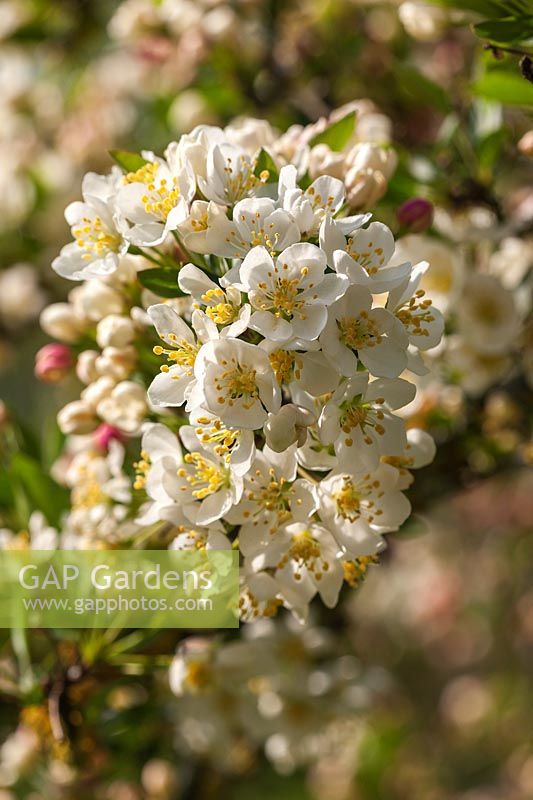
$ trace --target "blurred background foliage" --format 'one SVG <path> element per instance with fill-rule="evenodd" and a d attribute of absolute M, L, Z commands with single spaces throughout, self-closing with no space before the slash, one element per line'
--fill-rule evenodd
<path fill-rule="evenodd" d="M 45 340 L 36 320 L 45 303 L 64 298 L 68 288 L 48 267 L 68 235 L 62 208 L 78 195 L 83 172 L 110 168 L 110 148 L 162 150 L 168 141 L 200 123 L 223 124 L 242 114 L 266 118 L 279 128 L 310 122 L 355 99 L 368 98 L 390 121 L 391 138 L 400 160 L 375 213 L 399 235 L 413 233 L 397 217 L 398 208 L 413 197 L 424 197 L 435 206 L 435 223 L 424 235 L 462 253 L 463 264 L 486 264 L 508 238 L 522 243 L 504 253 L 502 275 L 524 266 L 519 284 L 531 268 L 533 245 L 533 81 L 533 9 L 529 0 L 475 0 L 427 3 L 336 0 L 203 0 L 199 2 L 144 0 L 1 0 L 0 9 L 0 396 L 3 400 L 0 424 L 0 507 L 6 524 L 39 508 L 54 525 L 68 502 L 68 493 L 48 476 L 62 444 L 53 414 L 75 386 L 41 387 L 33 377 L 33 353 Z M 2 632 L 7 651 L 15 653 L 20 679 L 36 662 L 49 678 L 79 650 L 91 668 L 72 685 L 71 720 L 81 778 L 73 788 L 61 770 L 60 745 L 50 745 L 57 775 L 43 790 L 44 767 L 29 771 L 5 797 L 136 800 L 156 797 L 300 800 L 527 800 L 533 796 L 533 745 L 531 727 L 533 648 L 532 507 L 530 389 L 533 335 L 527 321 L 503 371 L 492 373 L 476 392 L 450 370 L 424 392 L 413 417 L 436 436 L 439 447 L 434 466 L 421 471 L 411 495 L 417 518 L 395 537 L 380 568 L 371 568 L 363 587 L 334 614 L 319 612 L 317 622 L 333 629 L 370 674 L 373 700 L 357 727 L 339 730 L 337 741 L 305 769 L 279 775 L 257 752 L 232 770 L 202 765 L 191 778 L 190 764 L 175 761 L 170 713 L 157 671 L 179 637 L 164 636 L 143 650 L 151 669 L 142 669 L 107 642 L 53 632 L 36 634 L 30 643 Z M 22 696 L 29 725 L 38 731 L 42 698 L 6 690 L 0 732 L 6 738 L 17 725 Z M 10 657 L 0 664 L 0 688 L 8 690 L 13 680 Z M 153 791 L 155 774 L 164 790 Z M 4 749 L 0 761 L 15 757 Z"/>

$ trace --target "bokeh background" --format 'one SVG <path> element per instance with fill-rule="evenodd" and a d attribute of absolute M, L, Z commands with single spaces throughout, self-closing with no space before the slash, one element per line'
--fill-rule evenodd
<path fill-rule="evenodd" d="M 0 487 L 1 526 L 10 522 L 9 460 L 18 449 L 48 468 L 59 449 L 54 415 L 73 387 L 41 385 L 33 375 L 33 353 L 48 340 L 37 321 L 44 304 L 63 299 L 71 287 L 52 273 L 49 264 L 67 238 L 63 207 L 78 196 L 81 177 L 87 170 L 105 171 L 111 166 L 110 148 L 162 150 L 167 142 L 201 123 L 224 125 L 241 114 L 265 118 L 281 131 L 293 124 L 307 124 L 356 99 L 369 140 L 384 138 L 399 160 L 380 197 L 367 193 L 377 217 L 391 226 L 409 255 L 433 248 L 434 288 L 448 309 L 447 343 L 432 358 L 432 374 L 424 380 L 410 420 L 433 433 L 439 446 L 435 464 L 419 472 L 411 497 L 416 517 L 400 534 L 390 536 L 387 554 L 337 612 L 316 611 L 316 626 L 333 632 L 362 680 L 360 715 L 339 725 L 303 762 L 243 746 L 215 759 L 198 759 L 191 778 L 191 762 L 177 753 L 164 693 L 158 693 L 156 668 L 164 665 L 165 644 L 156 644 L 144 672 L 132 658 L 117 679 L 116 663 L 97 665 L 72 701 L 84 721 L 73 767 L 48 740 L 53 738 L 32 703 L 13 682 L 12 649 L 23 662 L 25 649 L 2 634 L 0 800 L 68 798 L 221 798 L 233 800 L 489 800 L 529 800 L 533 795 L 533 586 L 531 392 L 533 373 L 533 328 L 528 317 L 533 246 L 533 68 L 533 10 L 527 0 L 480 0 L 433 3 L 336 0 L 1 0 L 0 9 L 0 458 L 4 472 Z M 44 634 L 32 643 L 32 655 L 52 677 L 51 651 L 69 660 L 69 639 L 51 644 Z M 435 218 L 413 219 L 400 209 L 417 196 L 433 205 Z M 38 732 L 35 747 L 13 737 L 23 707 L 26 729 Z M 15 502 L 40 505 L 31 491 Z M 479 275 L 495 283 L 485 297 Z M 484 348 L 484 338 L 497 335 L 497 347 Z"/>

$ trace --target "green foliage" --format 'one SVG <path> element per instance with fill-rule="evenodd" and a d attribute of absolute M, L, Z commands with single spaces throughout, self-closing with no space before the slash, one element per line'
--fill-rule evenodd
<path fill-rule="evenodd" d="M 51 477 L 45 473 L 40 463 L 25 453 L 19 452 L 14 455 L 11 461 L 10 470 L 13 491 L 16 493 L 22 490 L 25 498 L 28 511 L 41 510 L 51 525 L 59 525 L 61 513 L 68 507 L 68 492 L 53 481 Z"/>
<path fill-rule="evenodd" d="M 269 177 L 267 183 L 277 183 L 279 176 L 279 171 L 271 155 L 262 147 L 255 161 L 254 170 L 254 174 L 259 178 L 264 171 L 269 172 Z"/>
<path fill-rule="evenodd" d="M 144 270 L 137 274 L 141 285 L 160 297 L 171 298 L 184 296 L 177 283 L 179 269 L 170 267 L 159 267 L 152 269 Z"/>
<path fill-rule="evenodd" d="M 326 144 L 334 151 L 342 151 L 349 141 L 353 134 L 355 129 L 356 115 L 353 110 L 341 119 L 333 123 L 323 131 L 314 136 L 309 143 L 311 147 L 321 143 Z"/>
<path fill-rule="evenodd" d="M 496 44 L 507 45 L 514 45 L 533 46 L 533 16 L 529 17 L 513 17 L 505 19 L 491 20 L 476 24 L 473 27 L 475 32 L 480 38 L 485 39 Z"/>
<path fill-rule="evenodd" d="M 476 81 L 472 84 L 471 89 L 474 94 L 487 99 L 497 101 L 507 105 L 529 107 L 533 107 L 533 85 L 527 81 L 521 78 L 519 74 L 497 69 L 493 69 L 488 71 Z"/>
<path fill-rule="evenodd" d="M 134 172 L 143 167 L 148 162 L 140 154 L 122 150 L 110 150 L 109 153 L 114 160 L 126 173 L 130 172 Z"/>

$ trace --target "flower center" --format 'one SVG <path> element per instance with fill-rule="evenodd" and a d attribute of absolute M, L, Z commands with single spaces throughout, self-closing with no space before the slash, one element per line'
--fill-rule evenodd
<path fill-rule="evenodd" d="M 167 179 L 158 177 L 160 163 L 149 162 L 136 171 L 128 173 L 124 178 L 125 184 L 140 183 L 146 185 L 147 193 L 141 199 L 146 212 L 164 221 L 177 204 L 180 197 L 180 192 L 176 177 L 172 178 L 170 185 Z"/>
<path fill-rule="evenodd" d="M 85 216 L 80 221 L 79 226 L 72 229 L 72 233 L 75 238 L 77 245 L 84 251 L 82 257 L 85 260 L 90 260 L 94 257 L 102 257 L 111 252 L 118 252 L 121 241 L 121 236 L 115 232 L 111 232 L 104 224 L 99 216 L 92 218 Z"/>
<path fill-rule="evenodd" d="M 377 326 L 374 321 L 370 319 L 367 311 L 361 311 L 360 318 L 344 317 L 337 320 L 337 324 L 341 341 L 347 347 L 352 350 L 358 350 L 364 347 L 372 347 L 381 342 L 383 338 L 379 332 Z"/>
<path fill-rule="evenodd" d="M 227 484 L 228 476 L 226 471 L 199 453 L 195 452 L 186 454 L 184 457 L 185 464 L 189 465 L 190 472 L 182 467 L 177 471 L 178 476 L 185 478 L 191 487 L 198 487 L 193 489 L 192 494 L 196 499 L 201 500 L 214 493 Z"/>
<path fill-rule="evenodd" d="M 297 355 L 295 351 L 291 351 L 279 349 L 270 353 L 269 358 L 270 364 L 274 372 L 276 378 L 279 384 L 288 383 L 294 379 L 298 380 L 300 377 L 301 360 Z"/>
<path fill-rule="evenodd" d="M 259 185 L 266 182 L 270 174 L 266 171 L 262 172 L 260 177 L 256 176 L 253 171 L 253 166 L 248 158 L 244 155 L 240 155 L 235 166 L 232 157 L 228 157 L 224 168 L 225 178 L 224 194 L 231 205 L 247 196 Z"/>
<path fill-rule="evenodd" d="M 341 408 L 342 412 L 340 420 L 340 425 L 343 432 L 349 435 L 353 429 L 359 427 L 364 435 L 366 427 L 372 429 L 379 435 L 385 434 L 385 429 L 381 422 L 384 418 L 384 413 L 380 407 L 385 402 L 383 398 L 377 398 L 374 402 L 378 407 L 377 409 L 369 403 L 362 403 L 360 395 L 351 401 L 344 403 Z M 373 440 L 367 433 L 364 437 L 365 443 L 371 445 Z M 350 437 L 345 439 L 347 446 L 353 445 L 353 441 Z"/>
<path fill-rule="evenodd" d="M 178 340 L 175 334 L 170 333 L 167 338 L 177 345 L 176 349 L 167 349 L 157 344 L 153 349 L 154 354 L 158 356 L 165 355 L 168 361 L 183 367 L 188 375 L 192 375 L 196 357 L 200 348 L 198 344 L 192 343 L 184 339 Z M 168 372 L 170 368 L 168 364 L 165 364 L 160 367 L 161 372 Z"/>
<path fill-rule="evenodd" d="M 276 316 L 280 316 L 284 313 L 291 318 L 295 311 L 302 307 L 303 303 L 297 300 L 299 289 L 299 280 L 296 278 L 291 279 L 287 278 L 278 278 L 274 289 L 272 293 L 272 302 L 274 307 L 277 311 Z"/>
<path fill-rule="evenodd" d="M 206 689 L 211 684 L 213 677 L 212 670 L 209 665 L 202 661 L 190 661 L 187 665 L 187 670 L 185 679 L 185 683 L 188 689 L 193 692 L 198 692 Z"/>
<path fill-rule="evenodd" d="M 217 455 L 224 458 L 228 461 L 235 446 L 239 443 L 241 433 L 237 430 L 231 430 L 227 429 L 220 419 L 209 420 L 211 419 L 204 417 L 197 419 L 198 423 L 201 427 L 196 428 L 196 434 L 202 442 L 207 445 L 215 445 L 214 449 Z"/>
<path fill-rule="evenodd" d="M 228 361 L 224 359 L 221 363 L 223 367 L 228 366 L 220 375 L 215 381 L 215 388 L 220 394 L 217 401 L 222 404 L 227 401 L 231 407 L 235 400 L 240 400 L 247 409 L 252 407 L 259 395 L 259 391 L 256 380 L 256 370 L 248 366 L 242 366 L 234 359 L 229 367 Z"/>
<path fill-rule="evenodd" d="M 328 571 L 329 567 L 329 563 L 322 558 L 320 546 L 307 529 L 293 537 L 288 551 L 277 564 L 278 569 L 283 568 L 290 560 L 294 561 L 297 566 L 294 572 L 294 576 L 295 580 L 301 580 L 302 575 L 299 570 L 304 567 L 310 572 L 317 581 L 321 580 L 323 573 Z"/>
<path fill-rule="evenodd" d="M 361 498 L 354 485 L 350 479 L 345 477 L 343 485 L 341 489 L 333 495 L 336 503 L 338 513 L 344 518 L 348 520 L 353 523 L 360 515 L 360 510 Z"/>
<path fill-rule="evenodd" d="M 255 488 L 247 492 L 247 499 L 257 504 L 260 510 L 272 512 L 276 515 L 279 524 L 288 520 L 291 516 L 290 503 L 294 490 L 290 481 L 286 480 L 282 477 L 278 479 L 275 472 L 274 468 L 269 468 L 269 481 L 263 484 L 256 490 Z M 256 477 L 253 476 L 249 479 L 252 484 L 256 483 Z M 262 474 L 258 471 L 255 476 L 259 477 Z"/>
<path fill-rule="evenodd" d="M 201 296 L 201 300 L 206 304 L 206 313 L 216 324 L 225 325 L 232 323 L 238 317 L 238 309 L 227 301 L 225 293 L 219 288 L 209 289 L 206 293 Z"/>
<path fill-rule="evenodd" d="M 429 331 L 422 325 L 431 323 L 435 318 L 432 313 L 432 300 L 428 298 L 424 299 L 425 290 L 418 290 L 412 298 L 403 306 L 396 311 L 396 316 L 400 322 L 404 325 L 411 335 L 429 336 Z"/>

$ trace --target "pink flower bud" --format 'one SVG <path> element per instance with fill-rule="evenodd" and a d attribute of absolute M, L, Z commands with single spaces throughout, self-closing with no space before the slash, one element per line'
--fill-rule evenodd
<path fill-rule="evenodd" d="M 429 201 L 420 197 L 414 197 L 402 204 L 397 211 L 397 218 L 402 227 L 406 228 L 409 232 L 418 233 L 425 231 L 432 225 L 434 212 L 433 204 Z"/>
<path fill-rule="evenodd" d="M 107 423 L 103 423 L 93 432 L 93 442 L 95 447 L 103 451 L 107 451 L 112 440 L 124 441 L 124 435 L 115 427 Z"/>
<path fill-rule="evenodd" d="M 36 354 L 34 371 L 37 378 L 45 382 L 54 383 L 61 381 L 69 372 L 73 364 L 72 354 L 69 347 L 60 343 L 51 343 L 41 348 Z"/>

